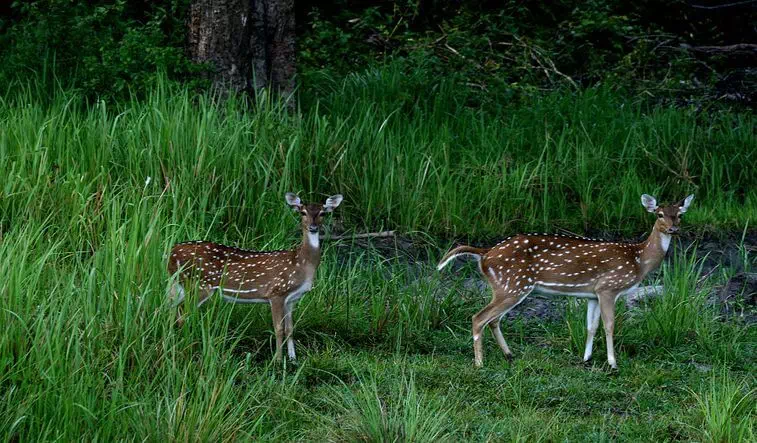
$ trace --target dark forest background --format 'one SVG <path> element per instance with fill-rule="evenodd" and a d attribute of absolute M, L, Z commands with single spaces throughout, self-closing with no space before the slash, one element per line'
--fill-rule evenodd
<path fill-rule="evenodd" d="M 380 1 L 340 0 L 330 1 L 296 2 L 297 66 L 299 91 L 328 77 L 334 79 L 381 64 L 391 64 L 428 88 L 441 80 L 459 83 L 470 101 L 470 94 L 490 104 L 547 89 L 578 88 L 602 84 L 657 100 L 697 106 L 717 104 L 753 107 L 757 96 L 757 1 L 621 1 L 607 0 L 535 2 L 531 1 L 412 0 Z M 186 49 L 189 0 L 136 0 L 98 1 L 39 0 L 26 2 L 18 1 L 0 4 L 0 79 L 5 83 L 32 75 L 44 78 L 49 85 L 76 88 L 92 97 L 119 97 L 142 93 L 161 75 L 199 89 L 208 88 L 208 66 L 190 62 Z"/>

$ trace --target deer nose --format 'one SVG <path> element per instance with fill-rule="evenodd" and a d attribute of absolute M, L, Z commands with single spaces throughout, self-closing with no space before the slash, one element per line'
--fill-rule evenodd
<path fill-rule="evenodd" d="M 315 224 L 310 224 L 308 230 L 312 233 L 317 233 L 319 230 L 319 226 Z"/>
<path fill-rule="evenodd" d="M 667 232 L 671 234 L 673 234 L 678 233 L 679 229 L 680 228 L 676 226 L 672 226 L 668 228 Z"/>

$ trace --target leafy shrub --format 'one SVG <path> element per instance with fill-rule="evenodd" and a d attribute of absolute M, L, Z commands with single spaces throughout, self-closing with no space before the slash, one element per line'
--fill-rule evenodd
<path fill-rule="evenodd" d="M 93 96 L 124 96 L 131 91 L 141 91 L 155 82 L 159 71 L 165 71 L 171 79 L 192 79 L 191 74 L 199 70 L 183 54 L 184 20 L 188 2 L 184 0 L 166 0 L 151 2 L 118 0 L 86 2 L 62 0 L 37 0 L 30 2 L 16 2 L 12 4 L 12 16 L 5 29 L 0 29 L 0 45 L 10 49 L 1 56 L 0 80 L 7 81 L 35 73 L 61 84 L 78 88 Z"/>
<path fill-rule="evenodd" d="M 317 2 L 309 4 L 307 12 L 302 14 L 300 49 L 301 73 L 322 70 L 342 74 L 389 59 L 402 62 L 407 73 L 422 73 L 428 82 L 453 80 L 464 89 L 476 92 L 480 100 L 502 100 L 517 92 L 537 92 L 545 88 L 587 86 L 603 83 L 650 92 L 659 97 L 683 97 L 715 87 L 732 67 L 713 60 L 704 65 L 682 48 L 680 44 L 703 45 L 739 43 L 757 34 L 750 24 L 757 14 L 747 7 L 730 14 L 718 14 L 696 9 L 683 0 L 664 4 L 666 14 L 660 14 L 658 2 L 621 2 L 608 0 L 537 2 L 423 1 L 397 0 L 368 7 L 362 2 L 342 0 L 337 2 Z"/>

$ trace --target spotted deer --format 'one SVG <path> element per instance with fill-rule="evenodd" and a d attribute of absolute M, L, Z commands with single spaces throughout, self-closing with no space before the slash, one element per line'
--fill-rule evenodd
<path fill-rule="evenodd" d="M 613 342 L 615 303 L 620 296 L 634 291 L 647 274 L 659 266 L 668 250 L 672 235 L 678 234 L 681 215 L 686 212 L 693 199 L 693 194 L 678 203 L 659 207 L 654 197 L 645 194 L 641 196 L 642 205 L 657 218 L 651 233 L 642 243 L 623 243 L 563 235 L 523 234 L 512 236 L 489 249 L 461 246 L 455 248 L 445 255 L 438 266 L 439 271 L 457 256 L 470 255 L 478 261 L 479 269 L 492 289 L 492 301 L 472 318 L 475 366 L 483 366 L 483 329 L 488 325 L 506 358 L 511 359 L 512 355 L 499 327 L 502 317 L 533 292 L 551 295 L 573 296 L 588 299 L 587 318 L 587 338 L 583 360 L 589 362 L 600 315 L 605 331 L 608 363 L 613 369 L 617 368 Z"/>
<path fill-rule="evenodd" d="M 270 303 L 276 339 L 276 359 L 280 358 L 284 340 L 286 339 L 289 359 L 296 360 L 294 341 L 292 336 L 293 328 L 292 312 L 294 303 L 313 287 L 315 274 L 320 262 L 319 228 L 324 215 L 333 211 L 344 198 L 340 195 L 333 195 L 322 204 L 303 204 L 298 196 L 289 192 L 285 196 L 287 204 L 301 216 L 302 242 L 297 249 L 274 251 L 252 251 L 205 241 L 198 241 L 176 244 L 172 249 L 168 264 L 168 270 L 172 275 L 178 273 L 178 279 L 172 284 L 169 294 L 178 310 L 177 322 L 180 326 L 183 322 L 180 305 L 185 297 L 185 286 L 193 282 L 198 282 L 200 293 L 197 306 L 201 305 L 217 292 L 226 302 L 243 303 Z"/>

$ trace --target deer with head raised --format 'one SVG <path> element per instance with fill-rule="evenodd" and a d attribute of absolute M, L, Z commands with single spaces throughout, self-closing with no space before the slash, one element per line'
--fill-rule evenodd
<path fill-rule="evenodd" d="M 193 281 L 199 282 L 199 307 L 217 291 L 225 301 L 239 303 L 268 303 L 271 308 L 276 340 L 276 359 L 280 358 L 283 344 L 286 339 L 289 359 L 296 359 L 293 337 L 293 304 L 312 288 L 316 271 L 320 262 L 320 248 L 319 229 L 324 215 L 333 211 L 342 201 L 342 195 L 333 195 L 322 204 L 303 204 L 298 196 L 289 192 L 285 196 L 287 204 L 300 215 L 303 240 L 299 247 L 291 250 L 269 251 L 252 251 L 205 241 L 196 241 L 177 244 L 172 248 L 167 268 L 172 275 L 178 273 L 178 281 L 173 282 L 169 295 L 178 309 L 177 322 L 180 326 L 183 322 L 180 306 L 185 296 L 185 286 Z"/>
<path fill-rule="evenodd" d="M 587 321 L 587 338 L 583 360 L 587 361 L 591 359 L 594 336 L 601 316 L 605 332 L 608 365 L 617 369 L 613 342 L 615 303 L 620 296 L 635 291 L 644 277 L 660 265 L 669 247 L 671 236 L 678 233 L 681 215 L 687 211 L 693 199 L 693 194 L 678 203 L 659 207 L 654 197 L 645 194 L 641 196 L 642 205 L 657 218 L 651 233 L 645 241 L 636 244 L 613 242 L 572 236 L 539 234 L 522 234 L 510 237 L 489 249 L 458 246 L 445 255 L 438 266 L 439 271 L 457 256 L 466 255 L 472 256 L 478 261 L 479 269 L 492 289 L 492 301 L 472 318 L 475 366 L 483 366 L 483 331 L 488 325 L 502 351 L 509 360 L 512 354 L 501 332 L 500 326 L 501 318 L 533 292 L 545 294 L 588 298 Z"/>

